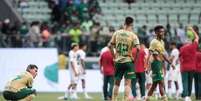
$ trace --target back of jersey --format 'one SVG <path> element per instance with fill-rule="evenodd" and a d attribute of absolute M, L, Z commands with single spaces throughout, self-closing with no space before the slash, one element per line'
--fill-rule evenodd
<path fill-rule="evenodd" d="M 132 60 L 132 47 L 133 47 L 138 44 L 139 44 L 139 41 L 137 37 L 134 33 L 124 30 L 120 30 L 114 33 L 114 39 L 115 47 L 117 54 L 116 52 L 116 57 L 115 61 L 120 63 L 131 62 Z"/>

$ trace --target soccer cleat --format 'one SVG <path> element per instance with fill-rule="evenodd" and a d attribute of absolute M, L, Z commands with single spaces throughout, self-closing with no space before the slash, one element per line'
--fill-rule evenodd
<path fill-rule="evenodd" d="M 90 97 L 87 93 L 84 94 L 86 100 L 87 99 L 92 99 L 91 95 Z"/>
<path fill-rule="evenodd" d="M 37 94 L 36 89 L 33 89 L 33 93 L 36 97 Z"/>
<path fill-rule="evenodd" d="M 72 99 L 78 99 L 80 98 L 76 95 L 78 94 L 73 94 L 69 97 Z"/>
<path fill-rule="evenodd" d="M 162 99 L 162 101 L 168 101 L 168 100 L 167 96 L 163 96 Z"/>
<path fill-rule="evenodd" d="M 187 96 L 187 98 L 186 96 L 184 100 L 187 101 L 192 101 L 191 98 Z"/>
<path fill-rule="evenodd" d="M 60 100 L 68 100 L 68 98 L 64 96 L 61 96 L 56 99 Z"/>

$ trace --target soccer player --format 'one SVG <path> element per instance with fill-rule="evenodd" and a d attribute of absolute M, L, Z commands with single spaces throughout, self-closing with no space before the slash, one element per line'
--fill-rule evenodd
<path fill-rule="evenodd" d="M 174 70 L 173 67 L 170 67 L 168 74 L 168 96 L 171 97 L 172 95 L 171 83 L 174 82 L 176 90 L 176 96 L 175 96 L 177 100 L 179 96 L 179 90 L 178 77 L 180 72 L 179 69 L 179 50 L 177 49 L 176 44 L 175 42 L 172 42 L 170 46 L 171 50 L 172 50 L 169 58 L 171 62 L 175 65 L 176 68 Z"/>
<path fill-rule="evenodd" d="M 107 101 L 112 99 L 112 93 L 114 82 L 114 63 L 112 54 L 109 48 L 107 47 L 103 48 L 105 50 L 100 54 L 100 58 L 99 62 L 100 66 L 100 70 L 103 75 L 103 90 L 104 100 Z M 109 86 L 109 91 L 108 88 L 108 84 Z"/>
<path fill-rule="evenodd" d="M 139 40 L 136 34 L 132 32 L 133 26 L 133 18 L 131 17 L 126 17 L 124 24 L 124 28 L 119 30 L 114 33 L 110 41 L 109 46 L 115 61 L 115 84 L 113 90 L 112 101 L 118 101 L 117 98 L 119 90 L 120 83 L 123 76 L 124 76 L 125 80 L 125 88 L 124 101 L 129 101 L 129 97 L 131 86 L 131 79 L 134 79 L 135 77 L 134 64 L 133 62 L 134 60 L 132 56 L 132 48 L 134 47 L 138 47 L 139 50 Z"/>
<path fill-rule="evenodd" d="M 136 75 L 136 79 L 132 79 L 131 84 L 132 82 L 132 93 L 134 98 L 138 97 L 137 96 L 136 89 L 136 85 L 137 81 L 139 83 L 141 98 L 144 99 L 145 97 L 145 65 L 146 59 L 145 55 L 146 55 L 144 48 L 144 44 L 141 44 L 140 47 L 138 59 L 136 60 L 134 64 L 135 64 L 135 68 L 133 67 L 135 69 Z M 136 56 L 137 50 L 138 49 L 134 48 L 132 50 L 133 56 L 135 56 Z M 137 57 L 133 57 L 135 58 Z"/>
<path fill-rule="evenodd" d="M 82 84 L 83 93 L 86 99 L 92 99 L 92 97 L 90 97 L 87 93 L 85 87 L 86 89 L 85 75 L 86 73 L 85 68 L 85 64 L 86 52 L 85 52 L 87 49 L 87 45 L 85 44 L 80 44 L 79 46 L 79 50 L 77 52 L 77 58 L 78 64 L 78 68 L 81 69 L 80 77 Z"/>
<path fill-rule="evenodd" d="M 200 63 L 201 59 L 201 49 L 200 47 L 199 51 L 196 52 L 196 71 L 194 75 L 195 75 L 195 80 L 194 78 L 195 82 L 195 94 L 196 100 L 201 100 L 201 84 L 200 86 L 201 82 L 201 61 Z"/>
<path fill-rule="evenodd" d="M 183 88 L 182 97 L 186 98 L 185 99 L 185 101 L 187 101 L 191 100 L 190 95 L 191 97 L 192 85 L 193 76 L 195 69 L 196 71 L 196 54 L 198 47 L 199 38 L 198 33 L 196 33 L 194 29 L 196 29 L 196 26 L 192 27 L 188 27 L 188 29 L 187 30 L 192 32 L 194 36 L 194 38 L 192 41 L 189 37 L 186 43 L 180 48 L 180 53 L 179 57 L 180 61 L 180 68 L 182 79 L 182 84 Z"/>
<path fill-rule="evenodd" d="M 67 97 L 69 97 L 73 99 L 78 99 L 77 92 L 76 93 L 77 84 L 79 80 L 79 76 L 81 72 L 78 66 L 77 56 L 77 52 L 79 48 L 78 44 L 76 43 L 72 43 L 71 45 L 71 49 L 69 53 L 69 69 L 71 82 L 69 86 L 68 85 L 68 90 L 66 93 L 65 91 L 64 100 L 67 100 Z"/>
<path fill-rule="evenodd" d="M 33 98 L 36 94 L 36 90 L 32 89 L 33 79 L 37 76 L 38 68 L 36 65 L 31 64 L 29 65 L 28 66 L 26 70 L 27 71 L 23 73 L 18 75 L 10 81 L 7 84 L 4 91 L 3 90 L 3 95 L 6 100 L 19 101 L 17 100 L 24 101 L 32 101 Z"/>
<path fill-rule="evenodd" d="M 160 25 L 157 25 L 154 29 L 155 35 L 156 33 L 156 38 L 153 39 L 150 44 L 149 51 L 150 49 L 150 54 L 148 58 L 149 62 L 151 62 L 150 64 L 152 72 L 152 77 L 153 83 L 151 87 L 148 92 L 148 98 L 147 96 L 146 100 L 149 101 L 149 97 L 152 96 L 153 93 L 157 86 L 158 84 L 159 86 L 160 94 L 161 94 L 163 101 L 167 101 L 167 98 L 165 94 L 164 87 L 165 89 L 164 80 L 162 68 L 164 67 L 163 64 L 163 60 L 167 61 L 172 66 L 174 67 L 174 65 L 169 61 L 165 55 L 165 51 L 164 42 L 163 40 L 165 31 L 164 27 Z"/>

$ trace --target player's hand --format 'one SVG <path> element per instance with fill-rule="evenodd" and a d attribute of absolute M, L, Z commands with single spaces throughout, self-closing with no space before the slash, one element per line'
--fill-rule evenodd
<path fill-rule="evenodd" d="M 36 94 L 37 96 L 36 89 L 33 89 L 33 93 L 36 97 Z"/>
<path fill-rule="evenodd" d="M 175 65 L 171 64 L 171 66 L 173 69 L 174 71 L 175 69 Z"/>
<path fill-rule="evenodd" d="M 84 69 L 83 74 L 86 74 L 86 71 Z"/>
<path fill-rule="evenodd" d="M 80 74 L 76 72 L 75 75 L 76 77 Z"/>

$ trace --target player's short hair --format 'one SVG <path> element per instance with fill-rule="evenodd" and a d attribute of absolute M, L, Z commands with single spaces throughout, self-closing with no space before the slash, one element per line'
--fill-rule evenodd
<path fill-rule="evenodd" d="M 72 43 L 71 45 L 71 49 L 73 49 L 77 46 L 79 45 L 76 43 Z"/>
<path fill-rule="evenodd" d="M 26 69 L 26 71 L 30 71 L 28 70 L 33 69 L 35 68 L 38 69 L 38 67 L 34 64 L 29 64 Z"/>
<path fill-rule="evenodd" d="M 174 41 L 169 44 L 171 45 L 175 45 L 176 46 L 177 45 L 175 41 Z"/>
<path fill-rule="evenodd" d="M 80 43 L 79 46 L 79 48 L 82 48 L 87 45 L 84 43 Z"/>
<path fill-rule="evenodd" d="M 162 25 L 158 25 L 154 27 L 154 32 L 158 32 L 160 29 L 164 29 L 164 27 Z"/>
<path fill-rule="evenodd" d="M 131 25 L 133 22 L 133 18 L 131 17 L 126 17 L 125 20 L 125 25 Z"/>

